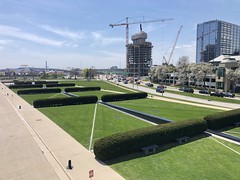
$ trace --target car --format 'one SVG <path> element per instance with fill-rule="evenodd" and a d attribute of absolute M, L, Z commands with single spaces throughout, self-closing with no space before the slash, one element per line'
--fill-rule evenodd
<path fill-rule="evenodd" d="M 178 89 L 180 90 L 178 91 L 183 91 L 184 89 L 184 87 L 182 87 Z"/>
<path fill-rule="evenodd" d="M 204 89 L 198 91 L 200 92 L 198 93 L 203 94 L 210 94 L 210 92 L 208 90 Z"/>
<path fill-rule="evenodd" d="M 128 84 L 128 81 L 126 80 L 122 83 L 127 84 Z"/>
<path fill-rule="evenodd" d="M 234 93 L 226 92 L 224 93 L 223 93 L 225 97 L 233 97 L 231 98 L 235 97 L 235 94 Z"/>
<path fill-rule="evenodd" d="M 153 84 L 151 83 L 146 83 L 145 85 L 149 87 L 153 87 Z"/>
<path fill-rule="evenodd" d="M 224 97 L 224 94 L 221 92 L 212 92 L 211 91 L 210 96 L 223 97 Z"/>
<path fill-rule="evenodd" d="M 183 91 L 183 92 L 192 93 L 195 91 L 191 88 L 185 88 Z"/>
<path fill-rule="evenodd" d="M 157 85 L 156 92 L 163 93 L 164 93 L 164 88 L 160 87 L 162 86 L 158 86 Z"/>
<path fill-rule="evenodd" d="M 189 93 L 193 93 L 195 91 L 191 88 L 186 87 L 182 87 L 178 89 L 180 90 L 178 91 L 181 91 Z"/>

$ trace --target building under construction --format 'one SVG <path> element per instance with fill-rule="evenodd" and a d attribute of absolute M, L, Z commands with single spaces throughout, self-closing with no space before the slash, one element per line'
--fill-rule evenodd
<path fill-rule="evenodd" d="M 127 54 L 126 61 L 128 76 L 132 77 L 136 77 L 147 76 L 151 66 L 152 66 L 152 47 L 153 47 L 151 42 L 146 42 L 147 37 L 147 33 L 146 33 L 142 31 L 141 32 L 134 35 L 131 38 L 133 42 L 132 44 L 127 44 Z"/>

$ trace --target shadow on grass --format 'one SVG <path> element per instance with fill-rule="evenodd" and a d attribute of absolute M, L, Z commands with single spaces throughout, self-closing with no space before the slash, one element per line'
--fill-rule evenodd
<path fill-rule="evenodd" d="M 119 158 L 112 159 L 104 162 L 105 163 L 99 161 L 99 162 L 107 165 L 111 165 L 116 164 L 122 162 L 128 161 L 134 159 L 148 156 L 157 154 L 176 147 L 182 145 L 190 143 L 197 140 L 209 137 L 210 136 L 206 134 L 203 134 L 193 137 L 190 138 L 187 143 L 182 144 L 176 143 L 178 142 L 171 143 L 164 145 L 160 145 L 156 152 L 157 153 L 146 155 L 142 152 L 141 151 L 127 155 L 119 157 Z"/>

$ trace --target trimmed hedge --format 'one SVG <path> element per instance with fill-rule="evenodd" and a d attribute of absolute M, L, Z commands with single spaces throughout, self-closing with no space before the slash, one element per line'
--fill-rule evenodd
<path fill-rule="evenodd" d="M 14 81 L 14 84 L 17 85 L 31 85 L 33 83 L 30 81 Z"/>
<path fill-rule="evenodd" d="M 96 103 L 98 101 L 98 97 L 96 96 L 83 96 L 79 97 L 71 97 L 57 98 L 45 99 L 41 99 L 33 101 L 33 106 L 36 108 L 44 107 L 59 106 L 72 105 L 87 104 Z"/>
<path fill-rule="evenodd" d="M 205 116 L 204 119 L 205 120 L 207 121 L 208 127 L 210 129 L 217 130 L 215 129 L 220 129 L 226 127 L 233 126 L 235 122 L 240 122 L 240 109 L 236 109 L 234 110 L 233 110 L 217 113 Z"/>
<path fill-rule="evenodd" d="M 53 89 L 32 89 L 22 90 L 18 90 L 17 93 L 18 95 L 29 94 L 40 94 L 55 93 L 60 93 L 61 91 L 61 89 L 57 88 Z"/>
<path fill-rule="evenodd" d="M 51 84 L 46 84 L 46 87 L 60 87 L 71 86 L 75 86 L 75 83 L 64 83 L 60 84 L 52 83 L 54 84 L 49 83 Z"/>
<path fill-rule="evenodd" d="M 101 87 L 80 87 L 76 88 L 65 88 L 65 92 L 74 92 L 89 91 L 100 91 L 101 89 Z"/>
<path fill-rule="evenodd" d="M 33 84 L 23 84 L 21 85 L 11 85 L 10 84 L 9 89 L 14 89 L 27 88 L 41 88 L 44 86 L 40 84 L 31 85 Z"/>
<path fill-rule="evenodd" d="M 141 93 L 136 93 L 120 94 L 111 94 L 103 95 L 101 98 L 102 101 L 105 102 L 120 101 L 127 100 L 138 99 L 145 98 L 149 95 L 145 92 L 139 92 Z"/>
<path fill-rule="evenodd" d="M 96 141 L 94 145 L 94 153 L 97 158 L 102 161 L 109 160 L 109 159 L 119 157 L 119 156 L 140 151 L 141 148 L 149 145 L 156 144 L 160 145 L 165 144 L 176 141 L 175 139 L 183 136 L 187 136 L 191 137 L 203 133 L 207 128 L 206 120 L 201 119 L 196 120 L 192 120 L 169 123 L 161 125 L 133 130 L 128 132 L 115 134 L 107 137 L 102 138 Z"/>

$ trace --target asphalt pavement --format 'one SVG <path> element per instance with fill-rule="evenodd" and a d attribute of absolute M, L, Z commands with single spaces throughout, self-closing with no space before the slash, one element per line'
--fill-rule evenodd
<path fill-rule="evenodd" d="M 229 103 L 225 102 L 214 101 L 203 99 L 192 97 L 181 95 L 176 94 L 167 92 L 161 93 L 156 92 L 156 90 L 148 87 L 146 87 L 139 85 L 133 84 L 135 85 L 128 83 L 130 84 L 124 84 L 123 82 L 119 82 L 119 85 L 126 87 L 127 87 L 133 90 L 137 90 L 160 96 L 162 96 L 168 98 L 172 98 L 177 99 L 183 101 L 187 101 L 191 102 L 204 104 L 214 106 L 226 108 L 231 109 L 236 109 L 240 108 L 240 104 Z"/>

